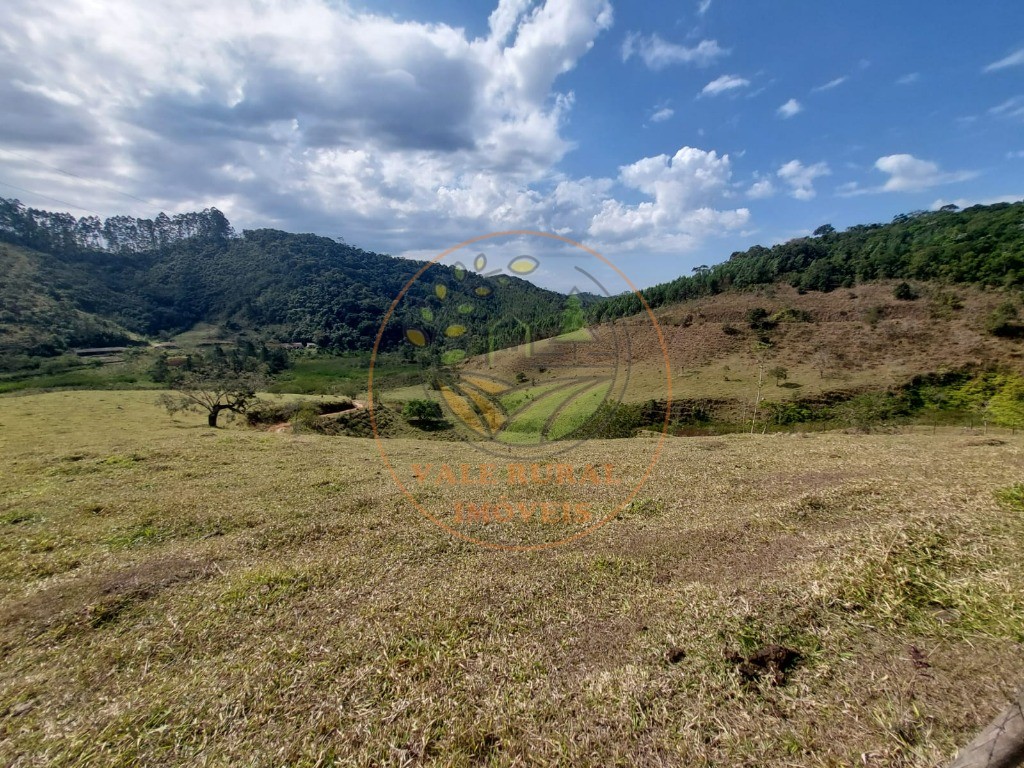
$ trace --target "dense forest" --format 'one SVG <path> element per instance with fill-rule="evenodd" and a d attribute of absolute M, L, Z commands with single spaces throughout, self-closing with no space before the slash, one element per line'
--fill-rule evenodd
<path fill-rule="evenodd" d="M 202 321 L 233 331 L 251 330 L 268 340 L 309 342 L 337 351 L 369 351 L 393 298 L 424 263 L 372 253 L 324 237 L 261 229 L 236 234 L 227 220 L 217 209 L 150 220 L 115 217 L 105 220 L 26 208 L 17 201 L 0 200 L 0 243 L 0 267 L 9 278 L 0 290 L 0 352 L 40 355 L 56 355 L 71 347 L 126 343 L 130 334 L 159 337 L 183 331 Z M 435 264 L 414 284 L 382 340 L 385 348 L 396 347 L 410 327 L 441 343 L 428 345 L 437 354 L 456 348 L 471 354 L 523 342 L 526 327 L 535 338 L 558 333 L 567 298 L 512 276 L 484 278 L 469 271 Z M 457 325 L 479 332 L 449 339 L 443 331 Z"/>
<path fill-rule="evenodd" d="M 652 307 L 759 285 L 786 282 L 804 291 L 827 291 L 879 279 L 907 279 L 1017 288 L 1024 286 L 1024 202 L 972 207 L 961 211 L 951 204 L 935 212 L 918 212 L 898 215 L 890 224 L 856 225 L 840 233 L 828 224 L 818 228 L 812 237 L 799 238 L 771 247 L 758 246 L 732 254 L 729 260 L 713 267 L 697 267 L 692 274 L 641 291 Z M 599 321 L 635 314 L 642 310 L 638 296 L 626 294 L 590 307 L 590 320 Z"/>

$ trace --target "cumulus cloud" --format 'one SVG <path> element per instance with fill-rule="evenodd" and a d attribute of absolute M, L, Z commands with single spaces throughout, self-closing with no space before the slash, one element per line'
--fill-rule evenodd
<path fill-rule="evenodd" d="M 719 205 L 728 195 L 728 157 L 686 148 L 673 158 L 642 158 L 612 178 L 570 178 L 557 169 L 573 145 L 562 133 L 575 99 L 557 86 L 560 77 L 575 67 L 613 22 L 610 0 L 499 0 L 490 16 L 487 34 L 476 39 L 449 25 L 400 21 L 352 7 L 341 0 L 225 0 L 215 4 L 191 0 L 97 6 L 96 0 L 69 0 L 58 9 L 28 0 L 13 0 L 5 10 L 5 34 L 0 35 L 0 60 L 7 75 L 0 87 L 9 115 L 0 124 L 0 145 L 18 153 L 4 155 L 6 181 L 103 212 L 143 215 L 218 206 L 239 226 L 268 226 L 341 235 L 366 247 L 399 253 L 503 228 L 547 229 L 596 242 L 599 234 L 627 247 L 680 248 L 745 221 L 748 213 Z M 684 54 L 670 44 L 635 53 L 651 66 L 687 61 L 700 65 L 725 53 L 709 40 Z M 624 195 L 650 198 L 636 205 L 619 202 Z M 660 168 L 660 178 L 644 177 L 640 168 Z"/>
<path fill-rule="evenodd" d="M 688 249 L 709 235 L 742 227 L 749 221 L 750 213 L 746 208 L 730 210 L 716 210 L 711 204 L 727 190 L 731 176 L 729 156 L 690 147 L 682 147 L 674 156 L 662 155 L 646 158 L 621 168 L 618 181 L 624 186 L 639 192 L 649 199 L 635 204 L 628 204 L 612 199 L 605 200 L 590 223 L 589 234 L 600 240 L 633 248 Z"/>
<path fill-rule="evenodd" d="M 698 8 L 698 14 L 702 16 L 706 14 L 709 10 L 712 4 L 712 0 L 700 0 Z"/>
<path fill-rule="evenodd" d="M 881 186 L 881 191 L 909 192 L 918 191 L 942 184 L 966 180 L 976 176 L 976 172 L 962 171 L 947 173 L 941 171 L 937 163 L 916 158 L 908 154 L 896 154 L 879 158 L 875 164 L 875 168 L 889 175 L 889 179 Z"/>
<path fill-rule="evenodd" d="M 675 113 L 673 109 L 667 107 L 663 107 L 655 111 L 650 118 L 652 122 L 662 122 L 667 120 L 674 116 Z"/>
<path fill-rule="evenodd" d="M 749 198 L 756 199 L 764 199 L 772 197 L 776 192 L 775 188 L 770 179 L 763 179 L 754 182 L 748 189 L 746 193 Z"/>
<path fill-rule="evenodd" d="M 896 154 L 878 158 L 874 165 L 875 169 L 890 176 L 881 186 L 862 187 L 854 181 L 839 187 L 838 194 L 845 196 L 852 196 L 865 194 L 889 192 L 918 192 L 936 186 L 968 180 L 976 177 L 978 173 L 974 171 L 964 171 L 944 172 L 937 163 L 917 158 L 909 154 Z"/>
<path fill-rule="evenodd" d="M 708 95 L 712 96 L 727 92 L 736 89 L 750 86 L 750 81 L 744 78 L 732 75 L 723 75 L 705 85 L 700 95 Z"/>
<path fill-rule="evenodd" d="M 847 82 L 848 78 L 847 76 L 840 76 L 828 82 L 816 87 L 812 88 L 812 92 L 820 92 L 833 89 Z"/>
<path fill-rule="evenodd" d="M 637 55 L 650 70 L 658 71 L 674 64 L 694 64 L 700 66 L 705 66 L 729 53 L 714 40 L 704 40 L 694 47 L 688 47 L 666 41 L 656 34 L 644 36 L 634 32 L 627 35 L 621 50 L 622 60 L 627 61 Z"/>
<path fill-rule="evenodd" d="M 777 109 L 777 114 L 782 118 L 787 119 L 796 115 L 803 111 L 803 107 L 795 98 L 791 98 Z"/>
<path fill-rule="evenodd" d="M 992 63 L 985 67 L 983 71 L 987 73 L 993 72 L 1012 67 L 1024 65 L 1024 48 L 1011 53 L 1005 57 Z"/>
<path fill-rule="evenodd" d="M 790 188 L 790 194 L 793 198 L 804 201 L 813 199 L 816 195 L 814 184 L 815 179 L 832 174 L 826 162 L 820 162 L 807 166 L 798 160 L 794 159 L 781 166 L 777 172 L 777 176 L 785 182 Z"/>

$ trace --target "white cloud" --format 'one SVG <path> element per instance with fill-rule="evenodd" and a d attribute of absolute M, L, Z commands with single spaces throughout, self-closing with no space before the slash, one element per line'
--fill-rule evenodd
<path fill-rule="evenodd" d="M 1015 96 L 990 109 L 989 113 L 996 116 L 1013 118 L 1024 117 L 1024 97 L 1020 96 Z"/>
<path fill-rule="evenodd" d="M 815 179 L 832 174 L 826 162 L 821 162 L 806 166 L 798 160 L 794 159 L 786 163 L 779 168 L 777 174 L 790 188 L 790 195 L 796 199 L 805 201 L 812 199 L 816 196 L 816 191 L 813 186 Z"/>
<path fill-rule="evenodd" d="M 691 248 L 702 239 L 710 235 L 743 227 L 750 220 L 748 209 L 717 210 L 712 207 L 713 202 L 727 191 L 731 173 L 729 156 L 684 146 L 674 156 L 662 155 L 646 158 L 620 169 L 619 182 L 626 187 L 637 191 L 651 199 L 635 204 L 627 204 L 610 199 L 603 202 L 600 210 L 592 219 L 588 234 L 598 239 L 632 248 L 651 248 L 662 250 Z"/>
<path fill-rule="evenodd" d="M 713 0 L 700 0 L 698 8 L 698 14 L 702 16 L 706 14 L 710 8 Z"/>
<path fill-rule="evenodd" d="M 746 192 L 747 196 L 753 199 L 765 199 L 774 196 L 776 190 L 770 179 L 762 179 L 753 183 Z"/>
<path fill-rule="evenodd" d="M 612 22 L 610 0 L 500 0 L 491 14 L 487 36 L 475 39 L 448 25 L 400 21 L 355 9 L 337 0 L 226 0 L 213 4 L 197 0 L 116 4 L 100 14 L 94 0 L 67 0 L 58 11 L 32 0 L 10 0 L 0 41 L 0 64 L 9 76 L 0 82 L 0 96 L 10 110 L 0 125 L 0 147 L 10 147 L 31 160 L 5 162 L 5 181 L 108 213 L 152 214 L 218 206 L 240 227 L 265 226 L 342 236 L 366 248 L 401 253 L 498 229 L 522 228 L 555 231 L 592 243 L 677 252 L 698 245 L 703 238 L 744 226 L 750 211 L 722 204 L 731 196 L 729 159 L 712 151 L 684 148 L 672 157 L 643 158 L 621 169 L 616 178 L 571 178 L 558 169 L 573 144 L 563 135 L 574 97 L 559 88 L 559 78 L 577 65 Z M 723 53 L 711 42 L 689 57 L 695 64 Z M 653 63 L 681 61 L 678 53 L 659 53 Z M 128 201 L 109 187 L 153 202 Z"/>
<path fill-rule="evenodd" d="M 812 92 L 820 92 L 833 89 L 845 83 L 849 78 L 846 76 L 840 76 L 828 82 L 816 87 L 812 88 Z"/>
<path fill-rule="evenodd" d="M 987 73 L 997 71 L 1011 67 L 1024 65 L 1024 47 L 1010 54 L 1005 57 L 986 66 L 983 71 Z"/>
<path fill-rule="evenodd" d="M 1007 159 L 1024 159 L 1024 150 L 1017 151 L 1009 151 L 1006 155 Z"/>
<path fill-rule="evenodd" d="M 650 118 L 652 122 L 662 122 L 671 118 L 675 113 L 673 109 L 667 107 L 663 107 L 654 112 Z"/>
<path fill-rule="evenodd" d="M 944 172 L 937 163 L 917 158 L 909 154 L 895 154 L 879 158 L 874 165 L 875 169 L 887 174 L 890 178 L 883 184 L 876 187 L 862 187 L 856 182 L 849 182 L 839 187 L 836 192 L 842 196 L 853 196 L 889 192 L 917 192 L 936 186 L 968 180 L 978 176 L 977 171 L 966 171 Z"/>
<path fill-rule="evenodd" d="M 962 171 L 948 173 L 942 172 L 937 163 L 916 158 L 908 154 L 897 154 L 879 158 L 875 164 L 875 168 L 891 176 L 879 190 L 887 192 L 911 192 L 918 191 L 942 184 L 966 180 L 976 176 L 976 172 Z"/>
<path fill-rule="evenodd" d="M 915 83 L 921 78 L 918 72 L 912 72 L 904 75 L 900 77 L 895 81 L 897 85 L 910 85 Z"/>
<path fill-rule="evenodd" d="M 648 68 L 657 71 L 676 64 L 694 64 L 700 66 L 706 66 L 722 56 L 728 55 L 729 51 L 723 48 L 714 40 L 704 40 L 694 47 L 688 47 L 666 41 L 656 34 L 644 36 L 634 32 L 627 35 L 621 50 L 622 60 L 627 61 L 635 55 L 640 57 Z"/>
<path fill-rule="evenodd" d="M 794 98 L 792 98 L 778 108 L 777 113 L 782 118 L 787 119 L 799 114 L 803 109 L 802 105 Z"/>
<path fill-rule="evenodd" d="M 704 86 L 700 95 L 717 95 L 732 90 L 750 86 L 750 81 L 741 77 L 730 75 L 723 75 Z"/>

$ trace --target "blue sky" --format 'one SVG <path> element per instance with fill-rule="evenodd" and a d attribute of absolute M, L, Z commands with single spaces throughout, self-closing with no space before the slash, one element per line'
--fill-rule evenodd
<path fill-rule="evenodd" d="M 638 285 L 649 285 L 726 258 L 734 250 L 799 236 L 828 221 L 838 227 L 889 219 L 903 211 L 1024 197 L 1024 3 L 984 0 L 970 4 L 913 1 L 847 3 L 698 0 L 667 4 L 574 0 L 476 2 L 389 0 L 349 4 L 335 0 L 171 0 L 164 4 L 71 0 L 56 8 L 25 0 L 14 0 L 0 45 L 7 113 L 0 127 L 0 194 L 42 207 L 148 216 L 216 205 L 241 227 L 270 226 L 337 236 L 368 249 L 426 258 L 463 239 L 495 230 L 524 228 L 556 232 L 589 244 L 623 266 Z"/>

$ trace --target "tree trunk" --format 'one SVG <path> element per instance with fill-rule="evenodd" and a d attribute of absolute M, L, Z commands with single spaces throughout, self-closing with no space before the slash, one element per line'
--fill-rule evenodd
<path fill-rule="evenodd" d="M 217 423 L 218 417 L 221 409 L 218 407 L 214 407 L 209 411 L 208 416 L 208 426 L 212 428 L 217 428 Z"/>
<path fill-rule="evenodd" d="M 1024 687 L 1017 694 L 1015 700 L 983 731 L 966 747 L 960 752 L 948 768 L 1013 768 L 1024 764 Z"/>

